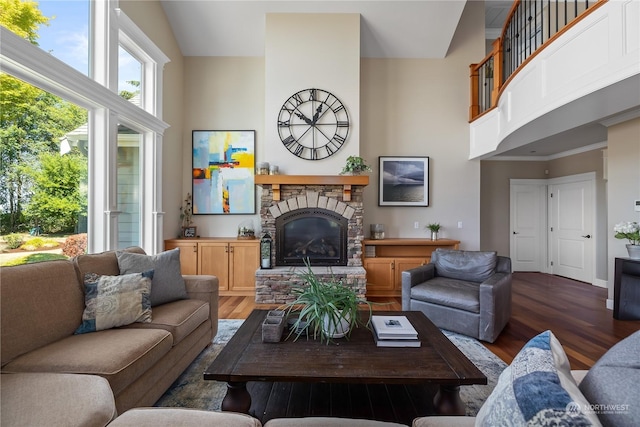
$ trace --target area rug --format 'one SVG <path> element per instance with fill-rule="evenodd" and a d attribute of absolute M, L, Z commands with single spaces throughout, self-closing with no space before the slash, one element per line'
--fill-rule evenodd
<path fill-rule="evenodd" d="M 226 383 L 214 381 L 203 381 L 203 374 L 206 369 L 213 361 L 240 326 L 244 320 L 235 320 L 219 319 L 218 332 L 211 346 L 204 350 L 156 403 L 157 407 L 183 407 L 219 411 L 221 404 L 226 392 Z M 505 363 L 475 339 L 447 331 L 442 332 L 487 376 L 488 385 L 461 386 L 460 396 L 467 408 L 467 415 L 474 416 L 492 391 L 502 370 L 506 367 Z"/>

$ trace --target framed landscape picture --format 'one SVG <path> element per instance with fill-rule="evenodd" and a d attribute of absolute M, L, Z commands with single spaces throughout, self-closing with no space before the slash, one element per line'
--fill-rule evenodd
<path fill-rule="evenodd" d="M 255 130 L 194 130 L 192 134 L 193 150 L 192 176 L 193 202 L 193 215 L 222 214 L 255 214 L 255 187 L 254 183 L 255 167 Z"/>
<path fill-rule="evenodd" d="M 379 161 L 379 206 L 420 206 L 424 207 L 429 206 L 429 157 L 390 157 L 380 156 Z"/>

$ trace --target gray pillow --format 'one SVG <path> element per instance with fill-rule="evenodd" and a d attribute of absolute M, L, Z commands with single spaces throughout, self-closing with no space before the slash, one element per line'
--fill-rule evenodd
<path fill-rule="evenodd" d="M 180 249 L 177 248 L 154 255 L 145 255 L 121 251 L 116 252 L 120 274 L 141 273 L 150 270 L 154 270 L 150 298 L 152 307 L 158 305 L 181 299 L 187 298 L 186 286 L 183 278 L 181 274 L 180 263 Z"/>

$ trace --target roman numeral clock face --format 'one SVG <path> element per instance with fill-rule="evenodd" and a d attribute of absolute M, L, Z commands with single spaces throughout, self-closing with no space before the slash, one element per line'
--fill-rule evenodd
<path fill-rule="evenodd" d="M 296 156 L 306 160 L 318 160 L 326 158 L 337 152 L 346 141 L 349 130 L 349 119 L 346 109 L 339 99 L 331 93 L 321 89 L 305 89 L 294 94 L 283 104 L 278 117 L 278 130 L 280 138 L 287 149 Z"/>

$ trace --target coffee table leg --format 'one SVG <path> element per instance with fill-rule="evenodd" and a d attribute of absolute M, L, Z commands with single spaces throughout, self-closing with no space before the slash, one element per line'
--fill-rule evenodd
<path fill-rule="evenodd" d="M 222 402 L 221 407 L 222 411 L 228 411 L 244 413 L 248 414 L 251 406 L 251 397 L 246 387 L 246 382 L 227 382 L 227 392 Z"/>
<path fill-rule="evenodd" d="M 440 385 L 439 389 L 434 398 L 434 405 L 437 415 L 465 415 L 465 406 L 459 395 L 460 386 L 448 386 Z"/>

